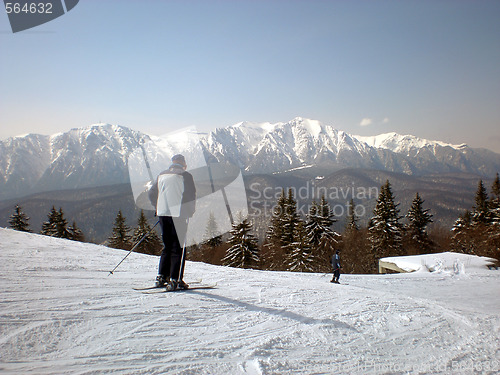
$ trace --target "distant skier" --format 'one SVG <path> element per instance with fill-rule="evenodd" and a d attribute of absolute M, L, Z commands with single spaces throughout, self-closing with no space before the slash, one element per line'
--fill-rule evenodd
<path fill-rule="evenodd" d="M 332 283 L 336 283 L 339 284 L 340 270 L 341 267 L 340 262 L 340 250 L 337 249 L 334 255 L 333 255 L 331 259 L 331 263 L 333 270 L 333 277 L 331 281 Z"/>
<path fill-rule="evenodd" d="M 183 155 L 178 154 L 173 156 L 171 166 L 160 174 L 148 193 L 150 201 L 156 208 L 156 212 L 160 222 L 164 247 L 160 258 L 158 274 L 156 281 L 158 287 L 166 285 L 171 290 L 188 287 L 183 280 L 184 263 L 182 259 L 189 218 L 194 214 L 195 208 L 196 191 L 192 175 L 186 171 L 187 165 Z"/>

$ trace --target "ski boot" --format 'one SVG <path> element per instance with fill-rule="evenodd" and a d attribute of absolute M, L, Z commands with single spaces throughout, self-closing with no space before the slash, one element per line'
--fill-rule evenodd
<path fill-rule="evenodd" d="M 182 281 L 173 280 L 173 278 L 170 282 L 165 285 L 167 291 L 174 291 L 179 289 L 180 290 L 184 290 L 189 288 L 189 285 L 185 283 L 185 282 L 181 280 Z"/>
<path fill-rule="evenodd" d="M 178 289 L 178 284 L 177 280 L 172 280 L 165 284 L 166 290 L 167 291 L 174 291 Z"/>
<path fill-rule="evenodd" d="M 159 287 L 163 287 L 168 283 L 170 282 L 170 279 L 165 277 L 162 275 L 158 275 L 156 279 L 156 281 L 155 286 L 159 288 Z"/>

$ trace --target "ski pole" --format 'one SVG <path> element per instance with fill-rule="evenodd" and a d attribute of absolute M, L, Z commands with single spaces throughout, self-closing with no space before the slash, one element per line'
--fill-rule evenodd
<path fill-rule="evenodd" d="M 158 220 L 154 226 L 137 242 L 127 254 L 114 268 L 114 269 L 109 272 L 108 276 L 114 273 L 114 272 L 121 264 L 142 242 L 153 230 L 159 223 L 160 221 Z"/>

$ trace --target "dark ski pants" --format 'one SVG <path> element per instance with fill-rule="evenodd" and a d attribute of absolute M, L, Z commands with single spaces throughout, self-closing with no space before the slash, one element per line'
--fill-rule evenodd
<path fill-rule="evenodd" d="M 162 238 L 164 247 L 160 257 L 159 268 L 158 273 L 166 278 L 170 278 L 176 280 L 180 279 L 182 253 L 183 249 L 184 240 L 187 230 L 187 219 L 179 217 L 161 216 L 159 218 L 162 234 Z"/>
<path fill-rule="evenodd" d="M 331 280 L 338 281 L 339 281 L 340 273 L 340 269 L 338 268 L 333 271 L 333 279 Z"/>

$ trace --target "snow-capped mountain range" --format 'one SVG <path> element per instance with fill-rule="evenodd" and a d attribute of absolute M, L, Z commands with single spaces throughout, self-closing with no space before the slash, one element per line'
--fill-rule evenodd
<path fill-rule="evenodd" d="M 500 170 L 500 155 L 485 149 L 474 149 L 464 145 L 454 145 L 422 139 L 414 136 L 390 133 L 372 137 L 355 136 L 316 121 L 298 117 L 288 122 L 272 123 L 257 123 L 243 122 L 224 128 L 220 128 L 200 138 L 207 157 L 218 160 L 228 160 L 240 166 L 247 174 L 258 173 L 278 173 L 304 168 L 323 174 L 345 168 L 365 168 L 419 175 L 436 173 L 465 172 L 491 177 Z M 128 181 L 127 157 L 144 142 L 158 142 L 158 138 L 121 126 L 106 124 L 98 124 L 52 135 L 29 134 L 0 141 L 0 199 L 17 197 L 36 192 L 123 183 Z"/>
<path fill-rule="evenodd" d="M 427 174 L 441 172 L 469 172 L 483 175 L 490 175 L 500 167 L 500 155 L 487 150 L 473 149 L 465 145 L 458 146 L 436 141 L 430 141 L 413 136 L 390 133 L 372 137 L 355 136 L 313 120 L 296 118 L 289 122 L 272 124 L 268 123 L 241 123 L 210 133 L 206 139 L 207 150 L 218 159 L 227 158 L 237 161 L 247 172 L 275 173 L 306 166 L 322 167 L 327 170 L 334 170 L 347 167 L 356 167 L 391 171 L 409 174 Z"/>
<path fill-rule="evenodd" d="M 50 135 L 29 134 L 24 136 L 14 137 L 0 142 L 0 198 L 14 197 L 36 192 L 113 184 L 125 182 L 128 178 L 128 172 L 126 166 L 127 157 L 139 144 L 140 140 L 148 136 L 127 128 L 105 124 L 99 124 L 79 129 L 73 129 L 67 132 Z"/>

